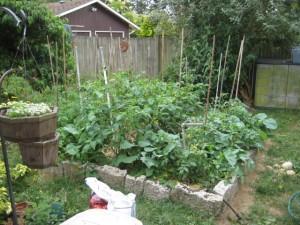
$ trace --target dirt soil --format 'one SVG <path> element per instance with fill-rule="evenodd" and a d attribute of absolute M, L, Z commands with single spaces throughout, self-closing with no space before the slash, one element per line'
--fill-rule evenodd
<path fill-rule="evenodd" d="M 238 192 L 236 196 L 229 203 L 235 210 L 236 211 L 240 214 L 244 212 L 247 212 L 250 208 L 255 202 L 254 198 L 255 192 L 255 191 L 252 186 L 256 181 L 259 177 L 259 176 L 258 172 L 264 170 L 265 170 L 264 163 L 265 159 L 265 155 L 261 152 L 258 152 L 258 153 L 256 157 L 256 167 L 254 171 L 250 171 L 247 175 L 247 176 L 244 182 L 240 184 L 240 187 Z M 231 223 L 232 222 L 228 219 L 230 218 L 234 220 L 238 219 L 237 218 L 235 214 L 233 212 L 229 207 L 227 207 L 218 218 L 215 222 L 219 225 L 230 225 Z"/>

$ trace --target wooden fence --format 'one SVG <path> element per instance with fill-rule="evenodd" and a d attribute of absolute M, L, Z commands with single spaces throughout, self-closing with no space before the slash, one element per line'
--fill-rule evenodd
<path fill-rule="evenodd" d="M 99 74 L 102 69 L 102 63 L 100 51 L 100 47 L 103 47 L 104 62 L 110 72 L 116 72 L 120 70 L 129 70 L 134 74 L 139 74 L 150 77 L 159 75 L 163 69 L 167 66 L 178 51 L 179 44 L 175 43 L 174 39 L 166 38 L 163 41 L 161 37 L 141 38 L 132 38 L 128 40 L 127 39 L 128 49 L 122 53 L 120 46 L 121 38 L 89 37 L 76 37 L 75 44 L 77 46 L 79 69 L 81 75 L 95 74 Z"/>

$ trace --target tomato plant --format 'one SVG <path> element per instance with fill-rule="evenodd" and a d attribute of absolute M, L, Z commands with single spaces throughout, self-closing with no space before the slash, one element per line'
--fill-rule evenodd
<path fill-rule="evenodd" d="M 104 81 L 90 82 L 82 86 L 83 102 L 79 117 L 77 111 L 64 112 L 64 116 L 60 120 L 60 129 L 62 155 L 84 162 L 88 161 L 99 165 L 110 164 L 127 170 L 134 175 L 145 174 L 149 177 L 164 179 L 178 180 L 189 183 L 200 182 L 209 185 L 234 176 L 244 176 L 244 170 L 243 165 L 246 161 L 250 168 L 254 166 L 254 162 L 248 157 L 247 150 L 263 147 L 262 141 L 267 137 L 269 129 L 276 129 L 276 122 L 263 114 L 254 115 L 248 112 L 246 107 L 238 100 L 227 102 L 218 110 L 209 112 L 209 122 L 204 126 L 187 128 L 187 149 L 182 148 L 181 126 L 182 122 L 204 122 L 203 109 L 200 100 L 204 98 L 205 86 L 201 84 L 193 85 L 189 84 L 180 88 L 177 83 L 166 83 L 155 80 L 148 81 L 144 79 L 131 80 L 119 74 L 110 80 L 110 86 L 111 106 L 109 107 L 106 100 Z"/>

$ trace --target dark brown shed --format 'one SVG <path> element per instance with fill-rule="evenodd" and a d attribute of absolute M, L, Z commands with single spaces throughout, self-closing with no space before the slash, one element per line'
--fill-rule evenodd
<path fill-rule="evenodd" d="M 66 18 L 68 22 L 72 29 L 72 33 L 82 36 L 96 36 L 109 37 L 112 33 L 113 37 L 129 38 L 130 33 L 140 29 L 138 26 L 130 21 L 100 0 L 71 0 L 67 1 L 62 1 L 54 3 L 48 3 L 47 7 L 51 9 L 54 14 L 62 18 Z"/>

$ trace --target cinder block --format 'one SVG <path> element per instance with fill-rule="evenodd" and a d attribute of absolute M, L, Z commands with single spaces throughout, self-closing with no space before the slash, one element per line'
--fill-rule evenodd
<path fill-rule="evenodd" d="M 212 215 L 216 216 L 221 213 L 223 202 L 223 196 L 218 195 L 211 193 L 210 193 L 203 191 L 195 191 L 191 190 L 188 186 L 180 184 L 179 183 L 171 193 L 171 199 L 172 201 L 180 203 L 187 206 L 187 207 L 201 211 L 206 213 Z"/>
<path fill-rule="evenodd" d="M 63 174 L 66 178 L 67 177 L 74 179 L 84 180 L 84 168 L 81 164 L 73 162 L 65 161 L 63 161 L 61 165 L 63 169 Z"/>
<path fill-rule="evenodd" d="M 101 181 L 107 184 L 110 188 L 115 189 L 122 189 L 124 188 L 125 178 L 127 174 L 127 171 L 125 170 L 121 170 L 117 168 L 110 166 L 107 165 L 103 166 L 99 166 L 95 168 L 95 170 L 100 177 Z"/>
<path fill-rule="evenodd" d="M 124 188 L 126 192 L 129 192 L 133 193 L 137 196 L 141 196 L 142 195 L 144 191 L 144 187 L 146 179 L 146 176 L 134 177 L 127 175 L 125 179 L 125 186 Z"/>
<path fill-rule="evenodd" d="M 170 198 L 171 189 L 168 187 L 162 185 L 158 182 L 147 180 L 146 180 L 145 184 L 144 191 L 143 195 L 149 199 L 154 200 L 166 200 Z"/>
<path fill-rule="evenodd" d="M 226 183 L 224 180 L 219 182 L 213 189 L 213 193 L 217 194 L 218 195 L 223 196 L 224 200 L 227 201 L 231 201 L 237 193 L 239 188 L 239 183 L 237 177 L 233 177 L 229 183 Z"/>

